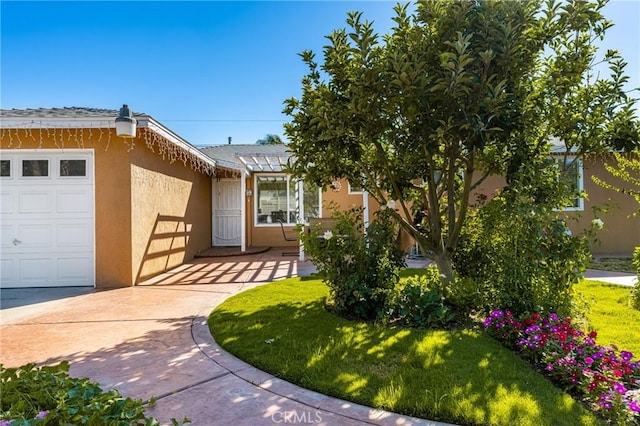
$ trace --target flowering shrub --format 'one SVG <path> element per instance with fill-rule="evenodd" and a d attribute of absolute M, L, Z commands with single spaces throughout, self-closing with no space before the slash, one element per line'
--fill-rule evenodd
<path fill-rule="evenodd" d="M 387 209 L 377 212 L 364 233 L 363 209 L 358 206 L 343 212 L 333 205 L 333 216 L 337 221 L 332 230 L 310 229 L 310 233 L 301 235 L 305 250 L 317 268 L 319 275 L 330 290 L 330 301 L 333 305 L 333 309 L 340 314 L 365 320 L 374 320 L 383 316 L 386 294 L 399 282 L 399 268 L 404 265 L 403 254 L 396 243 L 397 229 Z"/>
<path fill-rule="evenodd" d="M 569 390 L 580 395 L 588 405 L 608 420 L 618 425 L 640 425 L 640 362 L 634 361 L 634 355 L 627 351 L 620 351 L 613 345 L 609 347 L 598 345 L 596 341 L 597 333 L 593 331 L 587 334 L 572 326 L 570 318 L 559 318 L 554 312 L 545 317 L 536 313 L 519 322 L 509 311 L 494 310 L 484 321 L 484 327 L 507 347 L 520 351 L 522 356 L 542 367 L 547 375 L 557 383 Z"/>

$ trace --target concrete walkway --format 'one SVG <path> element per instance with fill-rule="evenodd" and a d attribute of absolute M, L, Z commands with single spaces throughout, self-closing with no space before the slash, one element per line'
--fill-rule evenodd
<path fill-rule="evenodd" d="M 585 274 L 585 278 L 609 283 L 629 287 L 633 287 L 638 279 L 636 274 L 625 273 L 619 272 L 615 272 L 596 270 L 592 270 L 588 269 Z"/>
<path fill-rule="evenodd" d="M 272 250 L 267 253 L 238 258 L 198 259 L 135 287 L 100 291 L 89 289 L 50 289 L 2 290 L 2 309 L 0 313 L 0 362 L 9 368 L 29 363 L 52 364 L 65 360 L 71 363 L 70 374 L 76 377 L 87 377 L 100 383 L 104 389 L 117 388 L 123 395 L 146 400 L 154 396 L 159 400 L 147 413 L 170 425 L 170 419 L 190 418 L 193 425 L 264 425 L 287 424 L 342 425 L 444 425 L 436 422 L 408 417 L 373 409 L 306 390 L 262 372 L 225 352 L 212 339 L 206 323 L 207 317 L 213 308 L 234 294 L 271 281 L 294 275 L 307 275 L 314 270 L 313 265 L 286 257 Z"/>

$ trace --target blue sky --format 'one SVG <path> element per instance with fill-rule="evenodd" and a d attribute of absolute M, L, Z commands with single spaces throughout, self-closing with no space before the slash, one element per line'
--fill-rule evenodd
<path fill-rule="evenodd" d="M 10 1 L 2 0 L 0 4 L 1 20 L 0 107 L 5 108 L 28 108 L 73 106 L 117 109 L 125 102 L 134 111 L 147 113 L 193 144 L 200 146 L 227 143 L 227 137 L 233 137 L 233 143 L 252 143 L 268 134 L 283 135 L 282 125 L 288 118 L 281 113 L 284 99 L 301 94 L 301 79 L 307 70 L 297 53 L 309 48 L 320 56 L 328 34 L 334 29 L 345 27 L 346 12 L 353 10 L 363 11 L 366 18 L 374 21 L 378 34 L 389 32 L 395 1 L 235 1 L 231 2 L 211 1 L 181 2 L 168 1 L 54 2 Z M 619 49 L 628 63 L 629 89 L 640 86 L 640 0 L 612 0 L 605 10 L 605 15 L 617 25 L 608 32 L 604 47 Z"/>

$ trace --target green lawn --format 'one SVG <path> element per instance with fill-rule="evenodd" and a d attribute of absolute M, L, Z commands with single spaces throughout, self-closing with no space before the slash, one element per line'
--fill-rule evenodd
<path fill-rule="evenodd" d="M 628 300 L 631 288 L 595 281 L 585 280 L 575 287 L 576 291 L 583 294 L 590 305 L 590 309 L 587 315 L 588 327 L 598 332 L 597 342 L 602 345 L 616 344 L 619 349 L 633 352 L 636 360 L 640 360 L 640 311 L 632 309 L 628 306 Z"/>
<path fill-rule="evenodd" d="M 226 301 L 210 314 L 209 326 L 217 342 L 230 352 L 261 369 L 304 387 L 369 406 L 420 417 L 463 425 L 598 425 L 598 420 L 568 395 L 562 392 L 518 357 L 482 332 L 473 330 L 437 331 L 386 328 L 372 324 L 351 322 L 333 315 L 324 309 L 327 288 L 317 279 L 295 278 L 276 282 L 241 293 Z"/>

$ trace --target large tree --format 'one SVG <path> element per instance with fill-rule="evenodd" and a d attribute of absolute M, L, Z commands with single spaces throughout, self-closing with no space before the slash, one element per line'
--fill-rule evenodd
<path fill-rule="evenodd" d="M 255 144 L 262 145 L 285 145 L 285 143 L 280 136 L 273 134 L 267 134 L 264 138 L 258 139 Z"/>
<path fill-rule="evenodd" d="M 373 25 L 358 12 L 348 13 L 348 29 L 332 31 L 324 50 L 324 63 L 319 66 L 312 51 L 300 54 L 310 71 L 302 80 L 302 97 L 285 100 L 285 111 L 292 119 L 284 126 L 295 161 L 291 172 L 323 186 L 341 176 L 361 185 L 382 205 L 396 199 L 398 222 L 434 260 L 449 283 L 454 278 L 452 259 L 466 216 L 473 189 L 490 174 L 504 174 L 511 186 L 546 166 L 541 159 L 548 155 L 552 135 L 566 142 L 569 151 L 592 152 L 606 149 L 613 139 L 606 135 L 622 104 L 630 102 L 622 89 L 624 64 L 614 52 L 608 52 L 604 60 L 612 63 L 612 77 L 592 79 L 590 72 L 596 52 L 593 43 L 610 25 L 599 12 L 605 2 L 570 1 L 560 6 L 551 1 L 419 1 L 411 13 L 408 5 L 396 5 L 395 27 L 382 38 L 374 33 Z M 418 209 L 426 214 L 423 221 L 413 220 Z"/>

